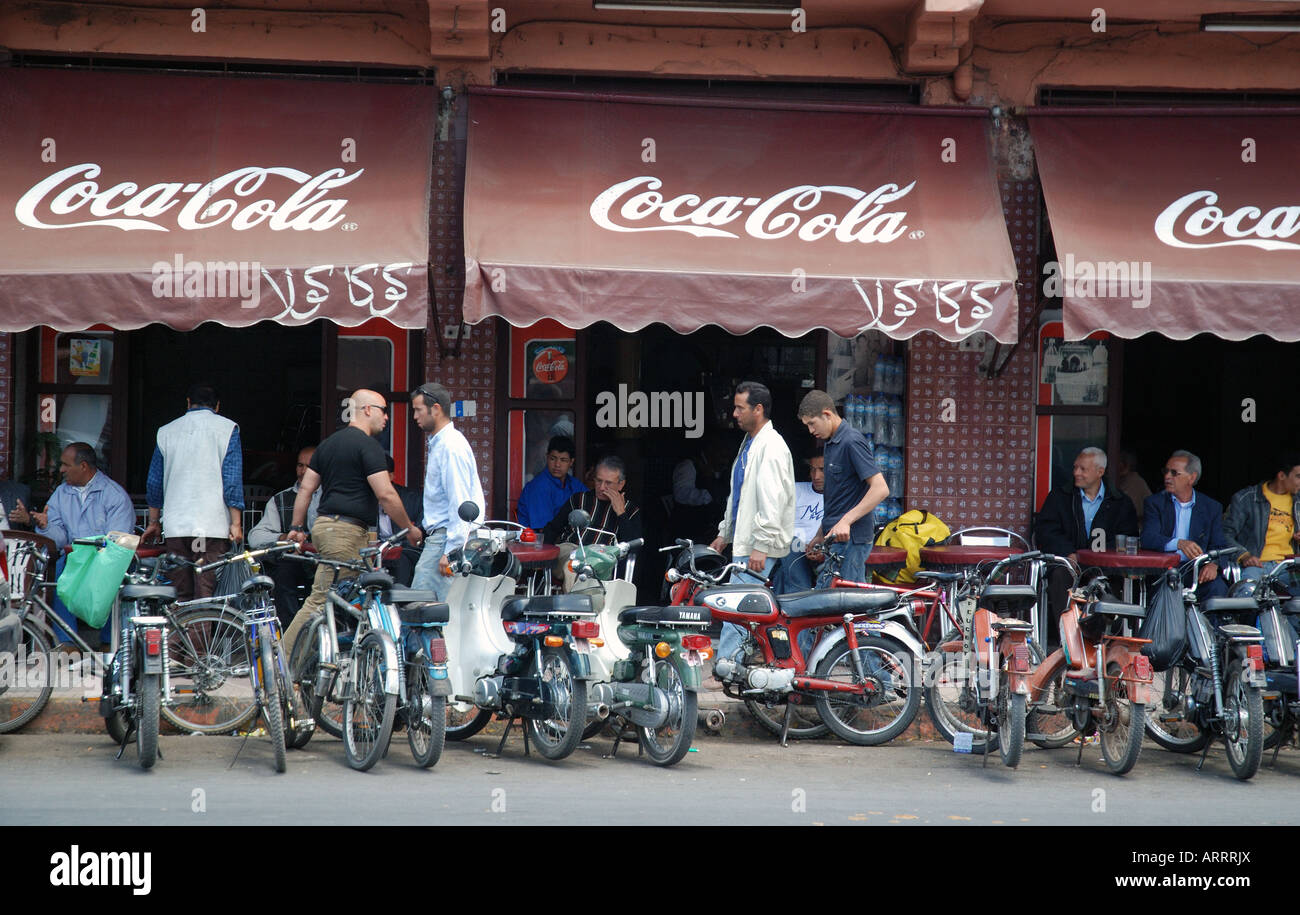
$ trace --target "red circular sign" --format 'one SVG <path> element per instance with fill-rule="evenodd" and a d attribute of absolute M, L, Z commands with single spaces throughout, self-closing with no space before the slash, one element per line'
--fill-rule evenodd
<path fill-rule="evenodd" d="M 568 358 L 561 349 L 554 347 L 546 347 L 539 351 L 533 360 L 532 369 L 534 376 L 541 382 L 551 384 L 558 383 L 567 376 L 569 369 Z"/>

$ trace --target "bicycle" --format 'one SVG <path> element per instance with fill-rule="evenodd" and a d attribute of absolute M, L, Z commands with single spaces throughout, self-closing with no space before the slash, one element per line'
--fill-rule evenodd
<path fill-rule="evenodd" d="M 384 551 L 406 538 L 405 528 L 377 546 L 361 550 L 363 572 L 355 582 L 360 592 L 358 603 L 349 603 L 332 587 L 321 618 L 306 626 L 295 644 L 294 670 L 304 691 L 309 681 L 312 701 L 319 710 L 326 698 L 342 703 L 341 730 L 349 766 L 362 772 L 369 769 L 387 753 L 397 709 L 401 709 L 412 755 L 418 765 L 427 768 L 437 763 L 445 743 L 446 701 L 451 692 L 446 663 L 446 646 L 440 630 L 449 620 L 448 605 L 435 600 L 433 593 L 395 587 L 392 577 L 377 568 Z M 358 621 L 349 658 L 343 661 L 334 614 L 338 606 Z M 334 567 L 336 576 L 342 568 L 356 569 L 358 564 L 311 555 L 291 557 Z"/>
<path fill-rule="evenodd" d="M 205 565 L 186 561 L 169 554 L 168 558 L 174 565 L 190 565 L 196 576 L 236 562 L 248 562 L 255 573 L 243 585 L 239 594 L 218 599 L 206 598 L 177 603 L 176 608 L 210 608 L 218 604 L 228 609 L 231 603 L 241 604 L 234 612 L 241 619 L 245 657 L 257 661 L 248 665 L 249 683 L 252 699 L 252 708 L 245 721 L 260 713 L 265 722 L 272 746 L 275 770 L 280 774 L 287 770 L 287 748 L 301 748 L 310 739 L 313 729 L 310 719 L 300 722 L 296 716 L 291 680 L 280 642 L 280 626 L 272 596 L 274 581 L 261 573 L 254 559 L 264 556 L 285 554 L 298 548 L 295 543 L 279 543 L 274 546 L 255 551 L 246 551 Z M 202 637 L 203 624 L 186 615 L 191 630 L 190 640 Z M 179 694 L 194 696 L 209 696 L 201 690 Z"/>

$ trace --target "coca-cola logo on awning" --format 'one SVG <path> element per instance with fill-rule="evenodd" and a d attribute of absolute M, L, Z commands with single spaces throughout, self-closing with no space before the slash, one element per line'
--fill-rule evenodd
<path fill-rule="evenodd" d="M 718 227 L 732 225 L 754 239 L 780 239 L 794 234 L 799 240 L 811 242 L 830 236 L 837 242 L 888 243 L 900 238 L 907 230 L 907 210 L 889 207 L 905 197 L 916 185 L 915 179 L 903 187 L 889 182 L 870 191 L 848 186 L 824 185 L 796 185 L 766 197 L 718 195 L 706 198 L 693 192 L 668 196 L 661 192 L 662 180 L 653 176 L 639 176 L 612 185 L 594 199 L 589 210 L 593 222 L 607 230 L 617 232 L 679 231 L 699 237 L 740 238 L 739 232 Z"/>
<path fill-rule="evenodd" d="M 137 182 L 124 180 L 104 187 L 99 181 L 101 166 L 95 163 L 83 163 L 62 169 L 35 184 L 20 197 L 13 210 L 19 222 L 35 229 L 54 229 L 107 226 L 129 231 L 200 230 L 228 224 L 230 228 L 240 232 L 265 223 L 271 230 L 324 231 L 344 221 L 347 198 L 327 199 L 330 192 L 357 179 L 365 169 L 349 173 L 338 167 L 314 175 L 291 167 L 245 166 L 204 182 L 161 182 L 142 187 Z"/>
<path fill-rule="evenodd" d="M 1218 205 L 1219 194 L 1208 190 L 1198 190 L 1186 194 L 1174 201 L 1159 214 L 1154 223 L 1155 235 L 1165 244 L 1173 247 L 1192 249 L 1247 245 L 1267 250 L 1300 250 L 1300 244 L 1281 240 L 1300 234 L 1300 206 L 1277 206 L 1266 211 L 1257 206 L 1243 205 L 1229 211 Z"/>

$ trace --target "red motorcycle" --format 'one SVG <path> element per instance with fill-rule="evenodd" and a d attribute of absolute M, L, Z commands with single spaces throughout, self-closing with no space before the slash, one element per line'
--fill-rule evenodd
<path fill-rule="evenodd" d="M 728 696 L 743 700 L 758 720 L 786 743 L 787 737 L 805 738 L 823 735 L 828 728 L 847 741 L 860 745 L 880 745 L 904 732 L 920 709 L 919 660 L 925 652 L 912 627 L 909 610 L 892 591 L 814 590 L 776 596 L 764 584 L 724 583 L 733 570 L 746 571 L 739 563 L 726 564 L 715 551 L 679 539 L 679 555 L 666 574 L 671 604 L 707 606 L 716 620 L 734 623 L 747 632 L 739 650 L 731 657 L 717 657 L 713 671 Z M 798 637 L 807 631 L 819 636 L 806 659 Z M 820 722 L 809 714 L 814 707 Z M 784 704 L 779 720 L 775 711 Z"/>

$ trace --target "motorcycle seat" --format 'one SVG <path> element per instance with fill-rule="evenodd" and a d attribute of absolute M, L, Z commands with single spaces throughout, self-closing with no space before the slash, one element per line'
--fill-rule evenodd
<path fill-rule="evenodd" d="M 632 606 L 621 610 L 618 615 L 618 621 L 623 624 L 645 623 L 650 624 L 706 626 L 713 620 L 709 608 L 690 606 Z"/>
<path fill-rule="evenodd" d="M 423 590 L 414 590 L 398 587 L 393 587 L 384 592 L 383 599 L 385 603 L 400 605 L 411 603 L 430 603 L 437 602 L 437 596 L 433 591 Z"/>
<path fill-rule="evenodd" d="M 985 587 L 979 597 L 979 606 L 988 608 L 1000 616 L 1014 616 L 1024 611 L 1037 602 L 1038 596 L 1036 589 L 1027 585 L 990 585 Z"/>
<path fill-rule="evenodd" d="M 120 598 L 126 600 L 153 599 L 174 600 L 176 596 L 176 588 L 171 585 L 158 585 L 130 584 L 122 587 L 119 593 Z"/>
<path fill-rule="evenodd" d="M 918 581 L 932 580 L 938 582 L 949 582 L 961 580 L 963 577 L 963 573 L 957 572 L 944 572 L 928 570 L 922 570 L 915 573 L 914 578 Z"/>
<path fill-rule="evenodd" d="M 1117 601 L 1097 601 L 1089 606 L 1089 615 L 1096 614 L 1142 619 L 1146 614 L 1145 608 L 1138 605 Z"/>
<path fill-rule="evenodd" d="M 361 575 L 358 580 L 359 586 L 362 588 L 378 587 L 386 589 L 390 588 L 394 585 L 394 581 L 387 573 L 380 571 L 371 571 Z"/>
<path fill-rule="evenodd" d="M 413 626 L 437 624 L 449 622 L 449 604 L 442 602 L 417 602 L 402 604 L 398 609 L 401 624 Z"/>
<path fill-rule="evenodd" d="M 1253 626 L 1238 624 L 1229 624 L 1216 627 L 1218 631 L 1224 635 L 1231 638 L 1252 638 L 1262 641 L 1263 637 L 1259 629 Z"/>
<path fill-rule="evenodd" d="M 247 593 L 263 589 L 268 590 L 272 590 L 275 585 L 274 581 L 268 576 L 259 574 L 251 577 L 241 586 L 241 593 Z"/>
<path fill-rule="evenodd" d="M 1202 608 L 1205 613 L 1217 613 L 1258 612 L 1258 603 L 1253 597 L 1212 597 L 1205 601 Z"/>
<path fill-rule="evenodd" d="M 891 590 L 844 589 L 809 590 L 781 595 L 776 597 L 781 609 L 789 618 L 800 618 L 812 616 L 836 616 L 846 614 L 863 614 L 876 612 L 894 607 L 898 602 L 898 595 Z"/>
<path fill-rule="evenodd" d="M 1032 623 L 1025 620 L 1001 618 L 992 622 L 990 626 L 994 631 L 1032 631 L 1033 627 Z"/>
<path fill-rule="evenodd" d="M 534 616 L 554 614 L 575 615 L 593 615 L 594 611 L 590 595 L 585 594 L 558 594 L 529 597 L 523 596 L 514 597 L 505 601 L 502 607 L 502 621 L 516 621 L 524 616 Z"/>

